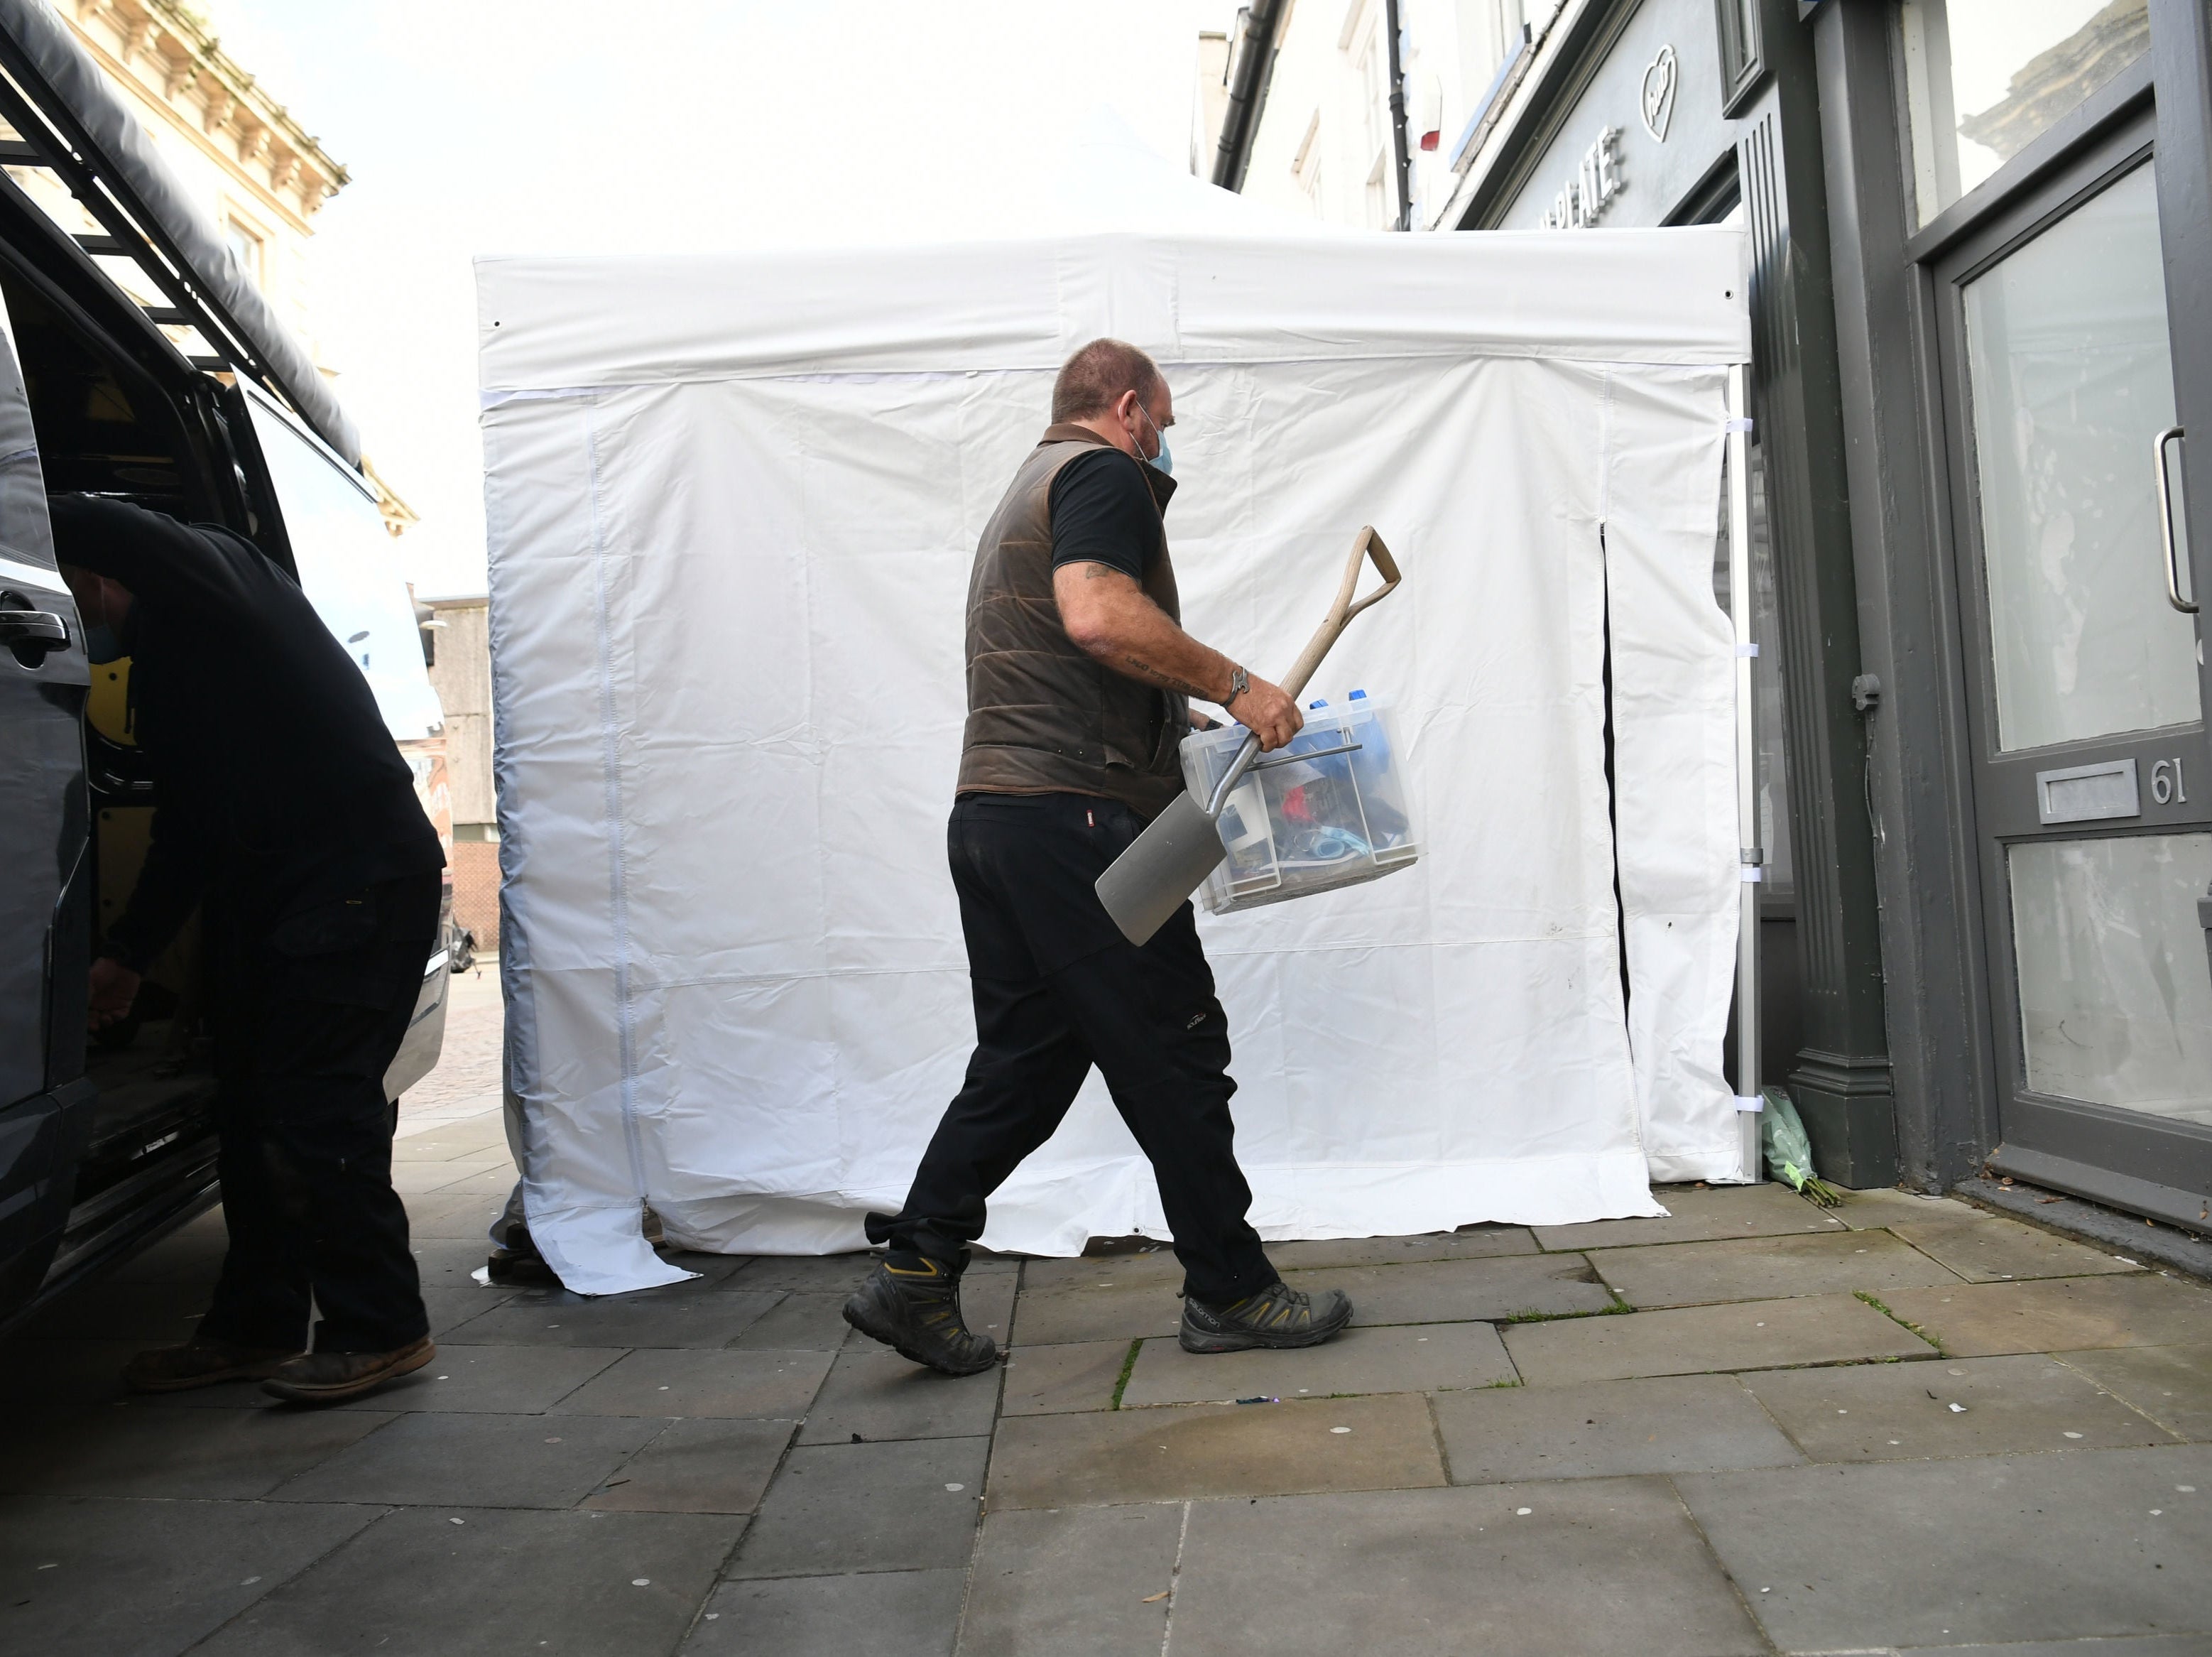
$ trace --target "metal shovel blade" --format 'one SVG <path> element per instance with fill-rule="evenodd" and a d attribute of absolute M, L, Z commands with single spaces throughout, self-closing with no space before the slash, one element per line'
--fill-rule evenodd
<path fill-rule="evenodd" d="M 1120 929 L 1132 943 L 1142 947 L 1227 856 L 1217 823 L 1208 819 L 1200 803 L 1188 793 L 1178 795 L 1096 882 L 1097 895 Z"/>

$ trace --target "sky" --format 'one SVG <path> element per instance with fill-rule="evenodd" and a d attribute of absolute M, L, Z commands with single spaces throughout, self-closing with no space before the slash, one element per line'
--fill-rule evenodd
<path fill-rule="evenodd" d="M 484 590 L 472 257 L 481 253 L 696 252 L 794 245 L 903 243 L 1018 229 L 1073 126 L 1103 108 L 1180 168 L 1187 159 L 1199 30 L 1228 28 L 1235 0 L 665 0 L 625 9 L 568 0 L 210 0 L 207 9 L 225 48 L 349 169 L 352 181 L 317 215 L 309 269 L 318 345 L 377 470 L 422 518 L 398 543 L 404 571 L 424 597 Z"/>

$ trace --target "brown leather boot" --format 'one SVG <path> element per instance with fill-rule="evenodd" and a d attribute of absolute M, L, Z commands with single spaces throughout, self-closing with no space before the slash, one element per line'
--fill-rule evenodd
<path fill-rule="evenodd" d="M 429 1363 L 437 1353 L 434 1343 L 427 1335 L 405 1347 L 386 1352 L 313 1352 L 294 1356 L 277 1367 L 263 1385 L 264 1392 L 289 1402 L 313 1404 L 336 1404 L 363 1395 Z"/>
<path fill-rule="evenodd" d="M 213 1337 L 199 1337 L 185 1345 L 140 1352 L 123 1369 L 123 1380 L 135 1392 L 167 1392 L 194 1389 L 234 1380 L 264 1380 L 297 1354 L 295 1349 L 246 1347 Z"/>

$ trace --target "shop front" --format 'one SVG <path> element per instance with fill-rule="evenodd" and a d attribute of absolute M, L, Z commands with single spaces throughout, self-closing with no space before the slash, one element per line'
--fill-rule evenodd
<path fill-rule="evenodd" d="M 1627 0 L 1565 9 L 1517 101 L 1462 186 L 1456 228 L 1592 228 L 1737 218 L 1750 230 L 1754 346 L 1752 506 L 1760 763 L 1765 1082 L 1788 1085 L 1830 1175 L 1850 1185 L 1948 1185 L 1986 1167 L 2189 1226 L 2212 1219 L 2212 781 L 2199 594 L 2212 589 L 2212 530 L 2188 537 L 2188 503 L 2212 524 L 2212 21 L 2198 0 Z"/>

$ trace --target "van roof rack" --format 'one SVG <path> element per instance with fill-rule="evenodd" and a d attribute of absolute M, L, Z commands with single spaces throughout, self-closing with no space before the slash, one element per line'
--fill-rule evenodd
<path fill-rule="evenodd" d="M 0 0 L 0 116 L 13 133 L 0 142 L 0 165 L 42 168 L 55 175 L 96 229 L 56 221 L 96 275 L 143 314 L 155 332 L 195 369 L 234 373 L 254 381 L 287 405 L 353 468 L 362 465 L 358 433 L 308 356 L 216 235 L 98 68 L 42 0 Z M 102 259 L 127 261 L 137 278 L 101 267 Z"/>

